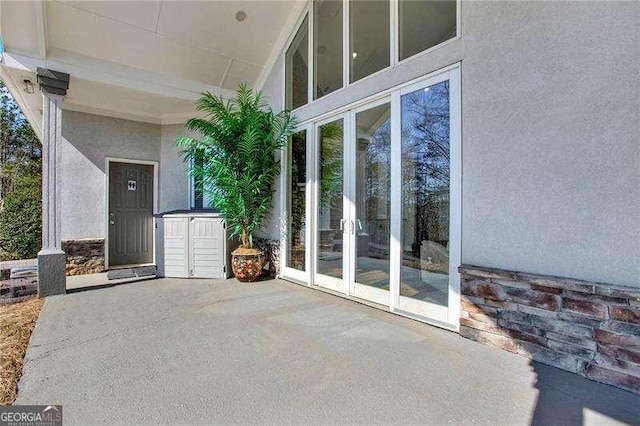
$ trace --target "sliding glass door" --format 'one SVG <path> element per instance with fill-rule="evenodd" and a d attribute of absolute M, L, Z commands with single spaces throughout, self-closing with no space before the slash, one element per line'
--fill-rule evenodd
<path fill-rule="evenodd" d="M 351 130 L 351 157 L 350 180 L 351 210 L 349 220 L 353 225 L 353 231 L 350 238 L 352 251 L 350 261 L 353 274 L 350 278 L 352 295 L 384 305 L 390 305 L 390 243 L 391 191 L 391 108 L 389 98 L 353 111 L 350 117 L 352 123 Z"/>
<path fill-rule="evenodd" d="M 308 130 L 295 134 L 291 139 L 288 164 L 288 244 L 285 256 L 286 271 L 305 271 L 309 284 L 321 286 L 346 295 L 380 304 L 395 312 L 415 317 L 451 328 L 457 327 L 459 308 L 460 221 L 461 171 L 459 88 L 459 69 L 453 69 L 418 83 L 391 90 L 373 100 L 309 125 Z"/>
<path fill-rule="evenodd" d="M 344 280 L 347 267 L 348 253 L 344 238 L 348 229 L 348 224 L 345 213 L 348 201 L 345 192 L 346 188 L 344 131 L 344 118 L 337 118 L 317 125 L 315 134 L 317 142 L 316 147 L 317 162 L 316 173 L 316 185 L 315 250 L 315 277 L 316 284 L 341 292 L 345 291 Z"/>
<path fill-rule="evenodd" d="M 399 125 L 399 171 L 400 179 L 398 235 L 400 239 L 400 258 L 398 298 L 395 305 L 396 309 L 447 324 L 457 322 L 458 291 L 459 281 L 457 271 L 460 260 L 460 158 L 458 105 L 453 103 L 457 92 L 457 79 L 453 80 L 451 72 L 423 84 L 413 85 L 402 89 L 398 95 Z"/>

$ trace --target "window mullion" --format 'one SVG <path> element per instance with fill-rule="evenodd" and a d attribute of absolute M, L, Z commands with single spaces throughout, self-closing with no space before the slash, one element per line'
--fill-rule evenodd
<path fill-rule="evenodd" d="M 350 40 L 350 10 L 349 8 L 350 4 L 350 0 L 343 0 L 343 19 L 342 26 L 343 38 L 342 36 L 343 44 L 343 87 L 347 87 L 349 85 L 350 75 L 351 51 Z"/>
<path fill-rule="evenodd" d="M 399 59 L 398 55 L 399 49 L 399 25 L 398 0 L 390 0 L 390 66 L 393 67 L 397 64 Z"/>
<path fill-rule="evenodd" d="M 307 104 L 313 102 L 315 95 L 314 91 L 315 73 L 315 55 L 316 53 L 314 49 L 315 41 L 315 13 L 314 2 L 311 0 L 308 15 L 308 78 L 308 95 Z"/>

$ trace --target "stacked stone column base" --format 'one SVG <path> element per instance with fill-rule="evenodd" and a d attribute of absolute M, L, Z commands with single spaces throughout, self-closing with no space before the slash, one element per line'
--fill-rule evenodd
<path fill-rule="evenodd" d="M 67 276 L 100 273 L 105 271 L 105 266 L 104 239 L 83 239 L 81 240 L 67 240 L 62 242 L 62 248 L 66 255 L 66 272 Z"/>

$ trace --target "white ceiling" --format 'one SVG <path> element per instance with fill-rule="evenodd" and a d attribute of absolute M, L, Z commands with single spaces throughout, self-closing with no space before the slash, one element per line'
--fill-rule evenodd
<path fill-rule="evenodd" d="M 241 82 L 258 87 L 278 54 L 305 4 L 304 0 L 181 1 L 173 0 L 114 1 L 38 1 L 0 2 L 0 30 L 5 42 L 4 68 L 14 66 L 22 73 L 35 70 L 36 65 L 71 73 L 71 87 L 65 105 L 92 105 L 117 108 L 117 113 L 139 116 L 141 112 L 152 114 L 176 115 L 188 105 L 192 111 L 192 102 L 205 90 L 229 97 Z M 241 10 L 248 16 L 244 22 L 238 22 L 234 16 Z M 147 121 L 167 121 L 150 115 Z M 168 107 L 173 101 L 179 108 Z M 164 97 L 168 102 L 158 101 Z"/>

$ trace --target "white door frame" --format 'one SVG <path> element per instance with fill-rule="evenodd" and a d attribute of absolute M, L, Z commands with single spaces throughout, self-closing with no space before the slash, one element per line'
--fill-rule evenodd
<path fill-rule="evenodd" d="M 359 106 L 349 111 L 351 127 L 350 127 L 349 138 L 345 138 L 348 149 L 348 154 L 345 159 L 345 168 L 349 176 L 349 180 L 348 197 L 351 201 L 349 210 L 346 214 L 350 227 L 349 237 L 344 240 L 349 240 L 349 261 L 350 265 L 347 283 L 349 294 L 355 297 L 362 298 L 386 306 L 390 305 L 390 291 L 380 289 L 373 287 L 360 284 L 356 282 L 357 256 L 357 238 L 356 219 L 357 209 L 355 203 L 357 189 L 356 180 L 357 182 L 356 170 L 357 161 L 356 157 L 357 151 L 357 127 L 356 117 L 358 113 L 371 109 L 384 104 L 389 104 L 390 110 L 390 120 L 393 120 L 391 105 L 391 95 L 386 95 Z"/>
<path fill-rule="evenodd" d="M 317 243 L 319 240 L 319 210 L 320 202 L 319 198 L 320 170 L 318 165 L 320 157 L 320 128 L 324 125 L 339 120 L 343 120 L 343 219 L 345 219 L 349 209 L 348 189 L 349 181 L 347 166 L 347 138 L 350 133 L 350 119 L 349 115 L 346 111 L 339 114 L 333 115 L 322 120 L 314 123 L 313 128 L 314 141 L 313 150 L 314 176 L 313 174 L 314 185 L 312 197 L 314 209 L 313 212 L 313 224 L 315 225 L 313 230 L 314 244 L 311 251 L 313 252 L 312 262 L 313 266 L 312 285 L 318 285 L 340 293 L 349 294 L 349 287 L 345 279 L 349 276 L 348 242 L 348 238 L 345 238 L 349 224 L 345 222 L 342 234 L 343 236 L 342 279 L 331 277 L 318 273 L 318 262 Z"/>
<path fill-rule="evenodd" d="M 281 265 L 281 276 L 304 285 L 310 286 L 312 274 L 312 263 L 311 250 L 314 239 L 311 232 L 312 226 L 312 205 L 311 196 L 313 189 L 313 165 L 309 155 L 312 151 L 313 147 L 313 131 L 311 123 L 302 126 L 296 127 L 293 134 L 305 131 L 306 135 L 306 176 L 305 199 L 305 220 L 306 224 L 305 229 L 305 270 L 301 271 L 293 268 L 287 267 L 288 261 L 289 241 L 290 199 L 289 195 L 290 187 L 290 179 L 289 162 L 291 158 L 291 151 L 292 147 L 290 143 L 281 152 L 281 185 L 280 198 L 281 206 L 280 229 Z"/>
<path fill-rule="evenodd" d="M 460 68 L 456 67 L 417 83 L 405 86 L 395 93 L 392 104 L 392 113 L 398 118 L 392 127 L 392 140 L 396 141 L 392 146 L 392 199 L 401 199 L 401 96 L 448 80 L 450 85 L 450 195 L 449 220 L 449 279 L 447 308 L 442 306 L 401 296 L 399 291 L 401 267 L 402 239 L 402 203 L 392 204 L 392 236 L 393 246 L 392 253 L 396 253 L 396 260 L 391 264 L 397 268 L 393 271 L 392 284 L 392 302 L 390 306 L 391 311 L 442 327 L 459 331 L 460 297 L 460 278 L 458 270 L 461 260 L 462 166 L 461 125 Z"/>
<path fill-rule="evenodd" d="M 283 268 L 283 277 L 311 286 L 319 286 L 317 270 L 318 206 L 318 192 L 319 130 L 322 125 L 343 118 L 344 128 L 344 168 L 345 188 L 343 194 L 343 217 L 352 220 L 356 210 L 348 198 L 355 194 L 355 166 L 347 162 L 355 159 L 355 148 L 350 146 L 355 134 L 355 115 L 359 112 L 389 102 L 391 107 L 391 200 L 399 200 L 401 196 L 401 96 L 449 79 L 450 85 L 450 246 L 448 307 L 443 307 L 417 300 L 408 300 L 400 295 L 400 281 L 402 254 L 401 203 L 391 203 L 390 276 L 390 295 L 388 305 L 389 311 L 441 327 L 459 331 L 460 297 L 460 277 L 458 270 L 461 260 L 462 172 L 461 109 L 461 81 L 460 62 L 442 69 L 360 100 L 337 110 L 303 122 L 296 130 L 307 129 L 307 189 L 306 218 L 308 222 L 307 231 L 307 272 L 303 275 L 289 274 L 291 268 Z M 345 232 L 343 236 L 344 251 L 343 262 L 343 280 L 321 276 L 322 286 L 349 296 L 357 296 L 355 277 L 355 250 L 354 238 Z M 287 178 L 283 177 L 282 212 L 287 213 Z M 286 175 L 286 161 L 288 153 L 283 153 L 283 175 Z"/>
<path fill-rule="evenodd" d="M 153 166 L 154 173 L 153 194 L 153 213 L 154 215 L 158 213 L 158 190 L 159 162 L 155 161 L 132 159 L 128 159 L 116 157 L 105 157 L 105 227 L 104 250 L 105 271 L 109 269 L 109 232 L 110 228 L 109 221 L 109 189 L 110 167 L 110 163 L 114 162 L 145 165 L 149 165 Z M 156 250 L 156 218 L 153 217 L 152 241 L 153 253 L 153 263 L 157 265 Z"/>

